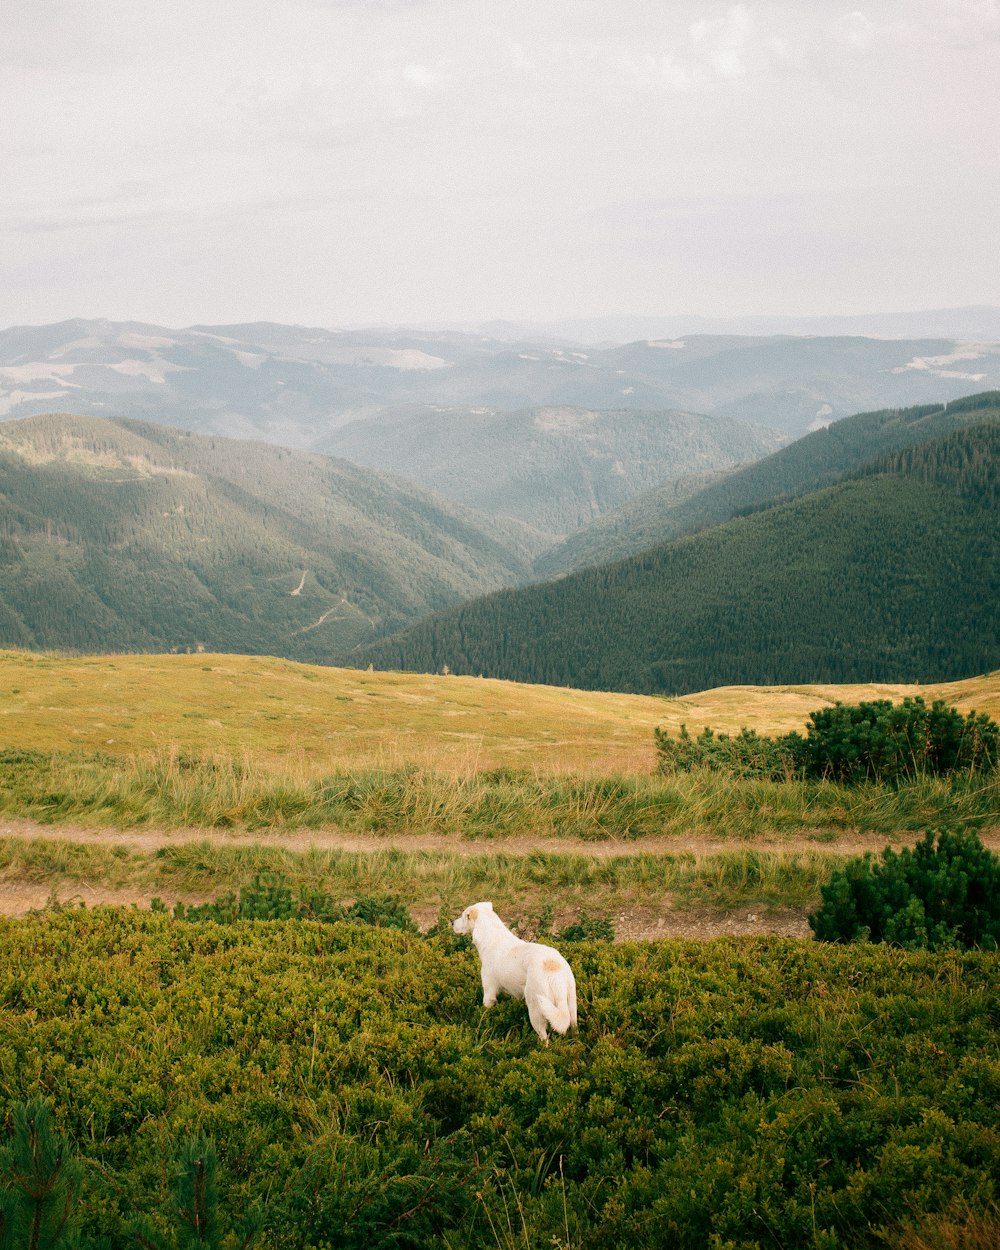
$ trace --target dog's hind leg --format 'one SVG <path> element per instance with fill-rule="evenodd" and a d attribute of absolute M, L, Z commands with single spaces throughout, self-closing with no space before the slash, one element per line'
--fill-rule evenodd
<path fill-rule="evenodd" d="M 538 1001 L 533 997 L 527 1000 L 529 1019 L 534 1030 L 543 1043 L 548 1044 L 548 1021 L 546 1015 Z"/>

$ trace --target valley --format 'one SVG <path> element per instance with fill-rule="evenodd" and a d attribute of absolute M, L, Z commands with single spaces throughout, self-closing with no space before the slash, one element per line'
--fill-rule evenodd
<path fill-rule="evenodd" d="M 0 1074 L 14 1098 L 43 1088 L 89 1169 L 78 1209 L 87 1227 L 141 1228 L 177 1158 L 219 1159 L 227 1205 L 248 1185 L 273 1238 L 311 1218 L 316 1245 L 386 1193 L 402 1199 L 372 1217 L 378 1235 L 426 1204 L 429 1226 L 445 1228 L 443 1186 L 477 1184 L 460 1217 L 478 1247 L 516 1203 L 552 1245 L 570 1246 L 569 1226 L 636 1236 L 618 1196 L 659 1211 L 688 1152 L 700 1161 L 673 1203 L 678 1228 L 721 1206 L 705 1168 L 760 1182 L 773 1140 L 782 1152 L 766 1198 L 805 1245 L 818 1203 L 846 1230 L 910 1218 L 913 1158 L 942 1159 L 988 1202 L 994 1169 L 996 950 L 950 948 L 913 898 L 889 941 L 840 940 L 820 927 L 870 865 L 914 863 L 935 833 L 958 830 L 982 879 L 1000 853 L 1000 772 L 993 766 L 846 781 L 797 766 L 763 773 L 709 762 L 677 766 L 665 743 L 771 740 L 858 702 L 917 700 L 989 743 L 1000 708 L 999 392 L 986 391 L 910 408 L 859 412 L 795 437 L 803 400 L 765 403 L 778 425 L 663 406 L 645 410 L 558 404 L 509 410 L 408 403 L 342 423 L 343 449 L 368 466 L 316 451 L 271 444 L 273 412 L 255 417 L 253 440 L 193 429 L 122 416 L 46 414 L 0 423 Z M 483 1010 L 474 954 L 450 929 L 454 915 L 486 897 L 521 936 L 555 943 L 575 969 L 580 1026 L 540 1048 L 517 1001 Z M 450 367 L 418 344 L 395 344 L 358 366 L 446 377 Z M 783 1161 L 815 1120 L 816 1150 L 791 1212 Z M 181 370 L 138 369 L 130 355 L 115 373 L 158 389 Z M 966 359 L 922 344 L 921 372 L 932 378 Z M 354 1209 L 312 1216 L 320 1166 L 324 1192 Z M 592 1150 L 599 1152 L 609 1199 L 598 1206 Z M 513 1156 L 508 1124 L 539 1145 Z M 579 1150 L 564 1146 L 566 1117 L 581 1126 Z M 646 349 L 618 357 L 622 371 L 642 365 Z M 241 368 L 267 368 L 243 343 Z M 193 1122 L 217 1136 L 182 1139 Z M 589 367 L 567 353 L 559 369 Z"/>
<path fill-rule="evenodd" d="M 943 680 L 992 669 L 1000 652 L 1000 538 L 996 467 L 1000 451 L 999 393 L 992 392 L 947 406 L 849 417 L 678 503 L 675 536 L 621 559 L 584 567 L 554 580 L 490 595 L 427 618 L 397 635 L 359 648 L 358 659 L 381 668 L 476 673 L 513 680 L 673 695 L 724 684 L 774 684 L 801 680 L 855 682 L 878 676 L 896 681 Z M 669 533 L 673 522 L 668 508 L 659 524 Z"/>

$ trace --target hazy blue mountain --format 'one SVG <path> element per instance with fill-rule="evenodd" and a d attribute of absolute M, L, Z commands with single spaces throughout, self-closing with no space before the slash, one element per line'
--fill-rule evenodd
<path fill-rule="evenodd" d="M 860 410 L 941 402 L 1000 384 L 1000 348 L 995 341 L 947 336 L 888 339 L 859 337 L 683 334 L 594 346 L 538 335 L 511 339 L 497 335 L 418 330 L 334 330 L 263 323 L 171 329 L 139 323 L 76 320 L 42 327 L 14 327 L 0 332 L 0 418 L 14 418 L 58 410 L 146 419 L 200 432 L 254 438 L 298 448 L 314 447 L 345 423 L 399 407 L 487 408 L 511 412 L 544 406 L 698 412 L 768 426 L 793 436 Z"/>
<path fill-rule="evenodd" d="M 437 329 L 476 333 L 502 339 L 524 340 L 543 339 L 605 345 L 648 339 L 680 338 L 692 335 L 766 336 L 783 335 L 810 336 L 860 336 L 880 338 L 943 338 L 970 341 L 1000 341 L 1000 306 L 981 305 L 956 308 L 858 315 L 709 317 L 696 315 L 647 316 L 609 316 L 541 322 L 525 321 L 500 321 L 442 324 Z"/>
<path fill-rule="evenodd" d="M 0 424 L 0 645 L 97 651 L 192 649 L 271 654 L 322 662 L 340 659 L 350 648 L 438 609 L 528 576 L 539 539 L 523 526 L 478 516 L 402 481 L 328 457 L 120 419 L 53 415 Z"/>
<path fill-rule="evenodd" d="M 788 437 L 734 420 L 673 411 L 595 411 L 560 406 L 509 413 L 486 410 L 427 408 L 397 410 L 338 428 L 322 443 L 322 449 L 355 462 L 402 475 L 421 486 L 487 513 L 518 518 L 556 536 L 567 534 L 652 487 L 760 459 L 788 441 Z"/>

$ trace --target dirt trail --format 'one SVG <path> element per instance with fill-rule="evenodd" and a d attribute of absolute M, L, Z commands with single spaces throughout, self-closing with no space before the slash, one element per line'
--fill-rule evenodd
<path fill-rule="evenodd" d="M 539 853 L 607 858 L 656 854 L 703 856 L 749 850 L 790 854 L 817 853 L 856 855 L 867 851 L 880 852 L 893 838 L 847 834 L 833 839 L 823 835 L 746 840 L 684 836 L 651 838 L 594 840 L 566 837 L 499 837 L 495 839 L 465 839 L 452 835 L 423 834 L 350 834 L 337 829 L 274 829 L 249 832 L 198 828 L 168 829 L 123 829 L 116 827 L 91 827 L 72 824 L 43 824 L 29 820 L 0 818 L 0 838 L 43 839 L 81 844 L 112 844 L 150 853 L 167 845 L 203 840 L 231 845 L 269 845 L 299 852 L 312 848 L 368 853 L 396 849 L 415 852 L 446 853 L 468 857 L 499 854 L 524 855 Z M 983 835 L 984 844 L 1000 852 L 1000 827 Z"/>
<path fill-rule="evenodd" d="M 432 834 L 386 835 L 352 835 L 335 829 L 238 832 L 199 829 L 127 830 L 116 828 L 90 828 L 72 824 L 44 825 L 28 820 L 0 819 L 0 838 L 39 839 L 79 844 L 114 845 L 149 855 L 166 846 L 202 840 L 231 845 L 269 845 L 300 852 L 310 849 L 371 853 L 395 849 L 413 852 L 444 853 L 466 857 L 544 853 L 607 858 L 646 855 L 692 855 L 698 858 L 748 849 L 794 855 L 813 853 L 855 855 L 868 851 L 880 853 L 891 838 L 851 834 L 831 840 L 818 836 L 752 841 L 684 837 L 596 841 L 567 838 L 471 840 Z M 710 937 L 739 934 L 776 934 L 807 938 L 810 932 L 805 912 L 788 909 L 716 913 L 674 909 L 667 905 L 657 908 L 637 907 L 613 915 L 618 940 L 641 940 L 664 937 Z M 75 882 L 61 885 L 58 896 L 62 902 L 83 901 L 89 906 L 101 904 L 149 906 L 153 891 L 112 889 L 99 882 Z M 44 906 L 51 896 L 51 883 L 0 878 L 0 915 L 17 916 Z M 437 908 L 413 907 L 413 919 L 425 929 L 437 919 Z M 1000 853 L 999 826 L 981 835 L 985 845 Z M 915 836 L 896 841 L 899 846 L 916 841 Z M 164 894 L 165 903 L 176 901 Z"/>

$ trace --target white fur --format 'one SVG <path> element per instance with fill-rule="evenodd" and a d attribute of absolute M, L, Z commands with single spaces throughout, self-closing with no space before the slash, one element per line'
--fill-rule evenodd
<path fill-rule="evenodd" d="M 479 902 L 466 908 L 453 923 L 455 933 L 471 935 L 480 957 L 484 1008 L 491 1008 L 500 992 L 525 1001 L 532 1026 L 543 1042 L 548 1042 L 547 1027 L 562 1035 L 577 1022 L 576 987 L 572 970 L 562 955 L 550 946 L 522 940 L 512 933 L 496 914 L 491 902 Z"/>

